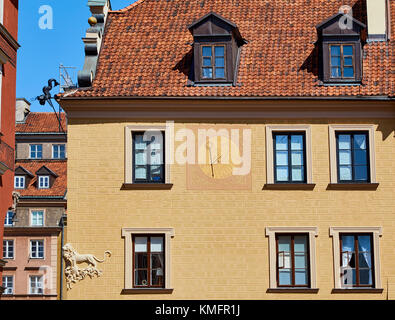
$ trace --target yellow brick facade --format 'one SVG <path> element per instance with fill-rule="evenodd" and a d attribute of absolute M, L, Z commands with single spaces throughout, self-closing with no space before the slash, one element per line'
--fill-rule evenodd
<path fill-rule="evenodd" d="M 98 266 L 103 272 L 102 277 L 82 280 L 64 295 L 66 299 L 388 299 L 395 299 L 395 153 L 394 118 L 353 120 L 345 119 L 322 120 L 318 119 L 227 121 L 226 124 L 245 125 L 252 130 L 252 177 L 251 190 L 187 190 L 186 166 L 176 164 L 171 166 L 171 190 L 120 190 L 124 180 L 124 130 L 126 125 L 149 124 L 163 125 L 166 121 L 142 122 L 70 117 L 68 129 L 68 215 L 67 240 L 80 253 L 91 253 L 102 259 L 105 249 L 112 252 L 111 258 Z M 276 226 L 310 226 L 319 228 L 316 240 L 316 268 L 318 293 L 268 293 L 269 283 L 269 241 L 265 234 L 265 228 Z M 328 228 L 338 226 L 367 226 L 382 227 L 383 232 L 379 242 L 381 270 L 382 293 L 331 293 L 334 286 L 333 245 Z M 175 290 L 170 294 L 121 294 L 124 287 L 125 245 L 121 231 L 127 228 L 174 228 L 175 236 L 171 240 L 171 267 L 171 287 Z M 379 184 L 378 190 L 327 190 L 330 179 L 329 146 L 328 128 L 329 124 L 367 124 L 375 126 L 376 179 Z M 311 124 L 312 146 L 312 180 L 316 185 L 314 190 L 263 190 L 266 180 L 266 127 L 270 124 Z M 212 124 L 219 128 L 220 122 L 206 121 L 175 121 L 175 130 L 200 123 Z"/>

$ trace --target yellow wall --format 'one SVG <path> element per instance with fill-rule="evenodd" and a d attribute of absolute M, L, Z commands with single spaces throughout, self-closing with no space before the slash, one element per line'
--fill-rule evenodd
<path fill-rule="evenodd" d="M 230 190 L 226 191 L 186 190 L 186 166 L 173 165 L 171 169 L 171 182 L 175 184 L 171 190 L 120 190 L 124 177 L 124 127 L 136 123 L 116 121 L 70 119 L 68 129 L 68 216 L 67 239 L 79 253 L 90 253 L 102 258 L 105 250 L 112 251 L 112 257 L 98 266 L 103 272 L 102 277 L 92 279 L 88 277 L 74 286 L 64 297 L 70 299 L 378 299 L 395 298 L 395 226 L 394 222 L 395 206 L 395 154 L 394 119 L 361 121 L 323 121 L 317 120 L 295 121 L 245 122 L 252 130 L 252 190 Z M 383 294 L 331 294 L 334 287 L 332 239 L 329 235 L 330 226 L 383 226 L 383 235 L 380 239 L 381 276 L 384 290 Z M 317 226 L 317 281 L 319 290 L 317 294 L 285 294 L 265 293 L 269 286 L 269 265 L 268 238 L 264 235 L 267 226 Z M 120 295 L 124 285 L 124 240 L 121 236 L 121 229 L 127 227 L 173 227 L 176 235 L 172 240 L 171 267 L 173 293 L 149 295 Z M 265 124 L 284 124 L 308 123 L 312 125 L 313 181 L 317 185 L 313 191 L 261 190 L 266 182 L 265 149 Z M 337 124 L 352 123 L 375 124 L 376 164 L 377 180 L 380 184 L 376 191 L 326 190 L 330 181 L 328 127 L 330 123 Z M 184 127 L 184 123 L 175 123 L 175 130 Z"/>

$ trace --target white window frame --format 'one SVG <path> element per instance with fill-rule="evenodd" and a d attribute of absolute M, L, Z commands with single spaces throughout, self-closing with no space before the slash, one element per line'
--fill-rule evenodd
<path fill-rule="evenodd" d="M 5 289 L 3 293 L 3 295 L 13 295 L 14 293 L 14 276 L 12 275 L 3 275 L 2 278 L 2 285 Z M 11 286 L 8 286 L 9 283 L 11 283 Z M 11 281 L 9 281 L 9 278 L 11 278 Z"/>
<path fill-rule="evenodd" d="M 29 147 L 29 158 L 32 159 L 42 159 L 43 157 L 43 153 L 42 155 L 43 150 L 42 148 L 42 144 L 30 144 Z M 39 146 L 41 146 L 41 157 L 37 157 L 37 151 L 38 153 L 37 148 Z M 32 149 L 34 146 L 36 150 L 34 151 L 36 155 L 35 157 L 32 157 Z"/>
<path fill-rule="evenodd" d="M 53 144 L 52 147 L 52 158 L 55 159 L 66 159 L 66 145 L 64 144 Z M 64 158 L 60 157 L 60 147 L 63 146 L 64 148 Z M 58 148 L 58 157 L 55 157 L 55 148 Z"/>
<path fill-rule="evenodd" d="M 25 189 L 25 187 L 26 177 L 24 176 L 20 176 L 16 175 L 14 178 L 14 188 L 17 189 Z"/>
<path fill-rule="evenodd" d="M 30 256 L 29 254 L 30 259 L 45 259 L 45 241 L 42 239 L 30 239 Z M 43 251 L 43 256 L 41 257 L 33 257 L 33 242 L 40 243 L 40 242 L 42 243 Z M 39 250 L 38 249 L 36 254 L 38 254 Z M 37 246 L 37 250 L 39 247 L 40 246 Z"/>
<path fill-rule="evenodd" d="M 28 279 L 29 283 L 29 294 L 34 295 L 43 295 L 44 293 L 44 276 L 40 275 L 30 275 Z M 37 292 L 33 292 L 32 282 L 32 278 L 35 278 L 35 282 L 34 280 L 35 285 L 34 289 L 41 289 L 42 292 L 41 293 Z"/>
<path fill-rule="evenodd" d="M 13 220 L 14 212 L 12 211 L 7 211 L 5 220 L 4 225 L 5 226 L 12 226 L 14 225 Z"/>
<path fill-rule="evenodd" d="M 173 228 L 122 228 L 122 235 L 125 239 L 125 268 L 124 289 L 130 289 L 138 291 L 139 290 L 156 290 L 171 289 L 171 238 L 174 238 L 175 233 Z M 156 289 L 154 288 L 144 289 L 146 288 L 133 288 L 133 259 L 132 255 L 133 251 L 133 235 L 140 235 L 151 235 L 160 234 L 165 236 L 165 287 Z"/>
<path fill-rule="evenodd" d="M 382 288 L 380 261 L 379 239 L 382 235 L 382 227 L 330 227 L 330 235 L 333 240 L 334 278 L 335 284 L 335 289 L 356 290 L 354 289 L 363 290 L 367 290 L 372 288 L 363 289 L 359 287 L 343 287 L 341 283 L 340 250 L 340 241 L 339 234 L 345 233 L 356 234 L 360 233 L 364 234 L 371 233 L 373 241 L 373 255 L 375 284 L 374 289 L 380 289 Z"/>
<path fill-rule="evenodd" d="M 315 239 L 318 235 L 318 227 L 291 227 L 283 226 L 281 227 L 266 227 L 266 235 L 269 239 L 269 273 L 270 289 L 276 289 L 283 288 L 277 286 L 277 261 L 276 238 L 276 234 L 308 234 L 309 241 L 310 275 L 310 289 L 317 289 L 317 279 L 316 256 L 316 239 Z"/>
<path fill-rule="evenodd" d="M 38 188 L 41 189 L 49 189 L 50 187 L 50 179 L 49 175 L 42 175 L 38 176 Z"/>
<path fill-rule="evenodd" d="M 4 247 L 4 241 L 6 244 L 5 246 L 6 250 L 3 250 L 3 259 L 14 260 L 15 258 L 15 243 L 14 239 L 3 239 L 3 249 Z M 12 257 L 9 257 L 9 248 L 12 247 L 12 253 L 13 251 Z M 9 245 L 10 242 L 13 245 Z"/>
<path fill-rule="evenodd" d="M 306 164 L 306 183 L 302 182 L 300 184 L 313 184 L 312 167 L 312 142 L 311 125 L 304 125 L 296 124 L 294 125 L 266 125 L 266 158 L 267 180 L 267 184 L 274 184 L 274 154 L 273 137 L 273 133 L 278 132 L 287 132 L 291 133 L 296 132 L 305 132 L 305 144 Z"/>
<path fill-rule="evenodd" d="M 336 132 L 347 131 L 367 131 L 369 138 L 369 148 L 370 182 L 368 182 L 372 184 L 377 183 L 376 178 L 376 172 L 375 149 L 375 125 L 366 125 L 360 124 L 356 125 L 349 124 L 345 125 L 329 125 L 329 140 L 330 162 L 330 179 L 332 184 L 338 184 L 337 158 L 336 137 Z"/>
<path fill-rule="evenodd" d="M 43 209 L 31 209 L 30 212 L 30 226 L 37 227 L 41 227 L 45 225 L 45 210 Z M 42 224 L 33 224 L 34 220 L 34 215 L 39 212 L 43 213 L 42 214 Z"/>
<path fill-rule="evenodd" d="M 170 171 L 172 160 L 174 156 L 174 141 L 172 141 L 172 137 L 174 137 L 174 130 L 172 125 L 169 124 L 165 125 L 133 125 L 125 127 L 125 161 L 124 184 L 133 184 L 133 168 L 132 164 L 133 154 L 133 148 L 132 137 L 134 132 L 147 132 L 151 131 L 155 132 L 160 131 L 164 133 L 165 165 L 164 163 L 165 173 L 165 184 L 170 184 Z"/>

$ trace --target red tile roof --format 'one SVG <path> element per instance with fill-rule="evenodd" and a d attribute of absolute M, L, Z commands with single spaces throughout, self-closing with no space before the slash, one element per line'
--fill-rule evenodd
<path fill-rule="evenodd" d="M 351 86 L 324 86 L 319 84 L 318 79 L 316 42 L 317 38 L 316 25 L 338 12 L 341 5 L 350 5 L 353 9 L 353 16 L 366 25 L 366 5 L 365 0 L 234 0 L 174 0 L 170 1 L 140 0 L 124 9 L 109 12 L 95 80 L 91 88 L 79 90 L 67 97 L 195 97 L 199 96 L 236 97 L 275 97 L 286 96 L 290 97 L 349 96 L 394 96 L 395 89 L 394 58 L 395 41 L 367 43 L 364 47 L 363 70 L 363 84 Z M 211 11 L 220 15 L 236 24 L 242 35 L 248 42 L 242 49 L 237 85 L 233 87 L 199 87 L 187 86 L 187 70 L 185 62 L 190 59 L 192 38 L 187 26 Z M 392 34 L 395 38 L 395 1 L 391 1 Z"/>
<path fill-rule="evenodd" d="M 23 133 L 40 133 L 59 132 L 59 123 L 56 116 L 53 112 L 32 112 L 27 115 L 24 123 L 16 123 L 16 132 Z M 67 122 L 66 115 L 63 111 L 60 115 L 60 117 L 63 129 L 67 132 Z"/>
<path fill-rule="evenodd" d="M 35 177 L 30 180 L 29 184 L 26 189 L 16 189 L 15 191 L 19 192 L 23 198 L 25 196 L 36 197 L 55 197 L 64 196 L 66 192 L 67 184 L 67 160 L 56 160 L 46 161 L 34 160 L 36 161 L 27 160 L 25 161 L 21 160 L 16 162 L 15 167 L 21 166 L 22 167 L 35 175 Z M 45 166 L 59 176 L 56 178 L 52 187 L 48 189 L 37 189 L 37 179 L 36 172 L 43 166 Z"/>

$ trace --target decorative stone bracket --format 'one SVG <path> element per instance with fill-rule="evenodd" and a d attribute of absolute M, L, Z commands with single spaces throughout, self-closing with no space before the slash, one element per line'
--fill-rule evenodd
<path fill-rule="evenodd" d="M 63 258 L 65 262 L 65 270 L 64 270 L 66 278 L 67 290 L 70 290 L 74 284 L 82 280 L 88 275 L 91 279 L 95 276 L 99 277 L 102 275 L 102 271 L 97 268 L 97 262 L 102 263 L 106 260 L 105 256 L 103 260 L 97 259 L 94 255 L 90 254 L 81 254 L 77 253 L 75 249 L 69 243 L 63 246 Z M 89 265 L 86 268 L 82 269 L 77 266 L 77 264 L 85 263 Z M 111 251 L 105 251 L 104 255 L 108 255 L 108 257 L 111 257 Z"/>

